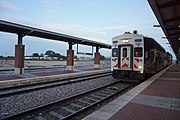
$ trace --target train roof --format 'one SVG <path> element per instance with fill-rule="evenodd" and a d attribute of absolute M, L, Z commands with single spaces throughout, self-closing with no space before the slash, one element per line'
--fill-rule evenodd
<path fill-rule="evenodd" d="M 112 38 L 112 40 L 117 39 L 122 39 L 128 37 L 132 37 L 130 38 L 137 36 L 143 37 L 143 35 L 130 33 L 131 32 L 125 32 L 124 34 L 120 35 L 117 36 Z"/>
<path fill-rule="evenodd" d="M 137 31 L 133 31 L 133 33 L 127 32 L 124 33 L 124 34 L 116 36 L 117 37 L 112 38 L 112 40 L 118 40 L 116 39 L 120 40 L 124 40 L 122 39 L 127 38 L 140 37 L 145 38 L 145 40 L 150 40 L 154 43 L 151 43 L 157 46 L 157 48 L 160 48 L 158 50 L 165 52 L 167 51 L 154 39 L 150 37 L 145 36 L 141 34 L 138 34 Z"/>

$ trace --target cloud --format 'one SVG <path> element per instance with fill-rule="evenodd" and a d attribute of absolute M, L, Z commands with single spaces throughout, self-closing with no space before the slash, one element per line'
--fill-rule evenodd
<path fill-rule="evenodd" d="M 101 31 L 102 31 L 110 35 L 115 35 L 110 37 L 112 38 L 115 37 L 117 35 L 123 34 L 125 32 L 131 32 L 132 34 L 133 30 L 138 30 L 139 32 L 139 27 L 136 26 L 138 25 L 132 24 L 123 24 L 123 25 L 109 26 L 95 29 Z"/>
<path fill-rule="evenodd" d="M 108 30 L 114 30 L 125 29 L 129 26 L 108 26 L 110 27 L 98 28 L 97 30 L 105 31 Z"/>
<path fill-rule="evenodd" d="M 44 7 L 44 12 L 45 10 L 47 14 L 52 15 L 56 15 L 59 8 L 57 7 L 61 6 L 58 4 L 60 4 L 59 0 L 41 0 L 41 2 Z"/>
<path fill-rule="evenodd" d="M 0 1 L 0 11 L 3 12 L 9 11 L 13 11 L 18 9 L 19 8 L 15 5 L 6 1 Z"/>
<path fill-rule="evenodd" d="M 40 26 L 41 28 L 56 32 L 57 32 L 70 35 L 83 38 L 91 40 L 100 42 L 107 43 L 108 41 L 106 33 L 100 30 L 93 29 L 80 25 L 70 25 L 62 24 L 46 23 L 48 24 L 44 24 Z"/>
<path fill-rule="evenodd" d="M 20 22 L 21 24 L 21 21 L 25 21 L 24 18 L 26 17 L 20 17 L 19 13 L 17 18 L 17 15 L 13 13 L 17 13 L 22 9 L 20 7 L 12 3 L 5 1 L 1 0 L 0 3 L 0 19 L 3 20 L 10 21 L 11 22 L 15 22 L 19 23 Z"/>

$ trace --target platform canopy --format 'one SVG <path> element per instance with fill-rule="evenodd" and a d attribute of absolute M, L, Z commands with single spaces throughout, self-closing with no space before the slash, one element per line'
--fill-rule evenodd
<path fill-rule="evenodd" d="M 111 45 L 109 44 L 107 44 L 99 42 L 86 39 L 72 36 L 59 33 L 50 31 L 37 28 L 32 27 L 19 24 L 6 21 L 2 20 L 0 20 L 0 31 L 12 33 L 19 34 L 26 36 L 31 36 L 43 38 L 52 40 L 68 42 L 68 43 L 71 42 L 73 44 L 78 44 L 76 43 L 80 44 L 92 46 L 96 46 L 97 47 L 111 49 Z"/>
<path fill-rule="evenodd" d="M 173 50 L 176 55 L 180 56 L 180 0 L 148 0 L 149 3 L 160 25 L 160 26 L 163 30 Z"/>

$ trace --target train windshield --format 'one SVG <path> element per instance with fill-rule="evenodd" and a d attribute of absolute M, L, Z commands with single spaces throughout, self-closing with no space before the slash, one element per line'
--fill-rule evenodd
<path fill-rule="evenodd" d="M 142 57 L 143 49 L 142 47 L 138 47 L 134 48 L 134 57 Z"/>
<path fill-rule="evenodd" d="M 127 48 L 123 48 L 123 57 L 127 57 Z"/>
<path fill-rule="evenodd" d="M 112 51 L 112 57 L 117 57 L 117 48 L 113 48 Z"/>

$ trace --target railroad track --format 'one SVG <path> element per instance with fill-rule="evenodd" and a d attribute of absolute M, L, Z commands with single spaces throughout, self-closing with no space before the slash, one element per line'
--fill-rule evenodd
<path fill-rule="evenodd" d="M 59 80 L 56 78 L 57 80 L 47 82 L 43 83 L 40 83 L 28 85 L 20 86 L 19 88 L 19 86 L 7 88 L 0 89 L 1 90 L 0 93 L 0 98 L 7 97 L 15 95 L 17 95 L 30 92 L 34 91 L 38 91 L 38 90 L 50 88 L 59 86 L 63 85 L 70 84 L 78 82 L 86 81 L 96 79 L 94 78 L 98 78 L 112 75 L 112 73 L 110 72 L 104 72 L 102 73 L 94 74 L 82 76 L 75 77 Z"/>
<path fill-rule="evenodd" d="M 62 100 L 56 101 L 52 103 L 28 110 L 26 111 L 3 119 L 9 119 L 14 120 L 12 119 L 21 120 L 31 120 L 29 119 L 38 120 L 47 120 L 66 119 L 70 119 L 74 118 L 78 115 L 95 106 L 102 102 L 107 100 L 112 97 L 113 97 L 118 94 L 120 94 L 126 91 L 135 85 L 134 83 L 122 83 L 118 81 L 113 83 L 88 91 L 77 95 L 75 95 L 70 97 Z"/>

